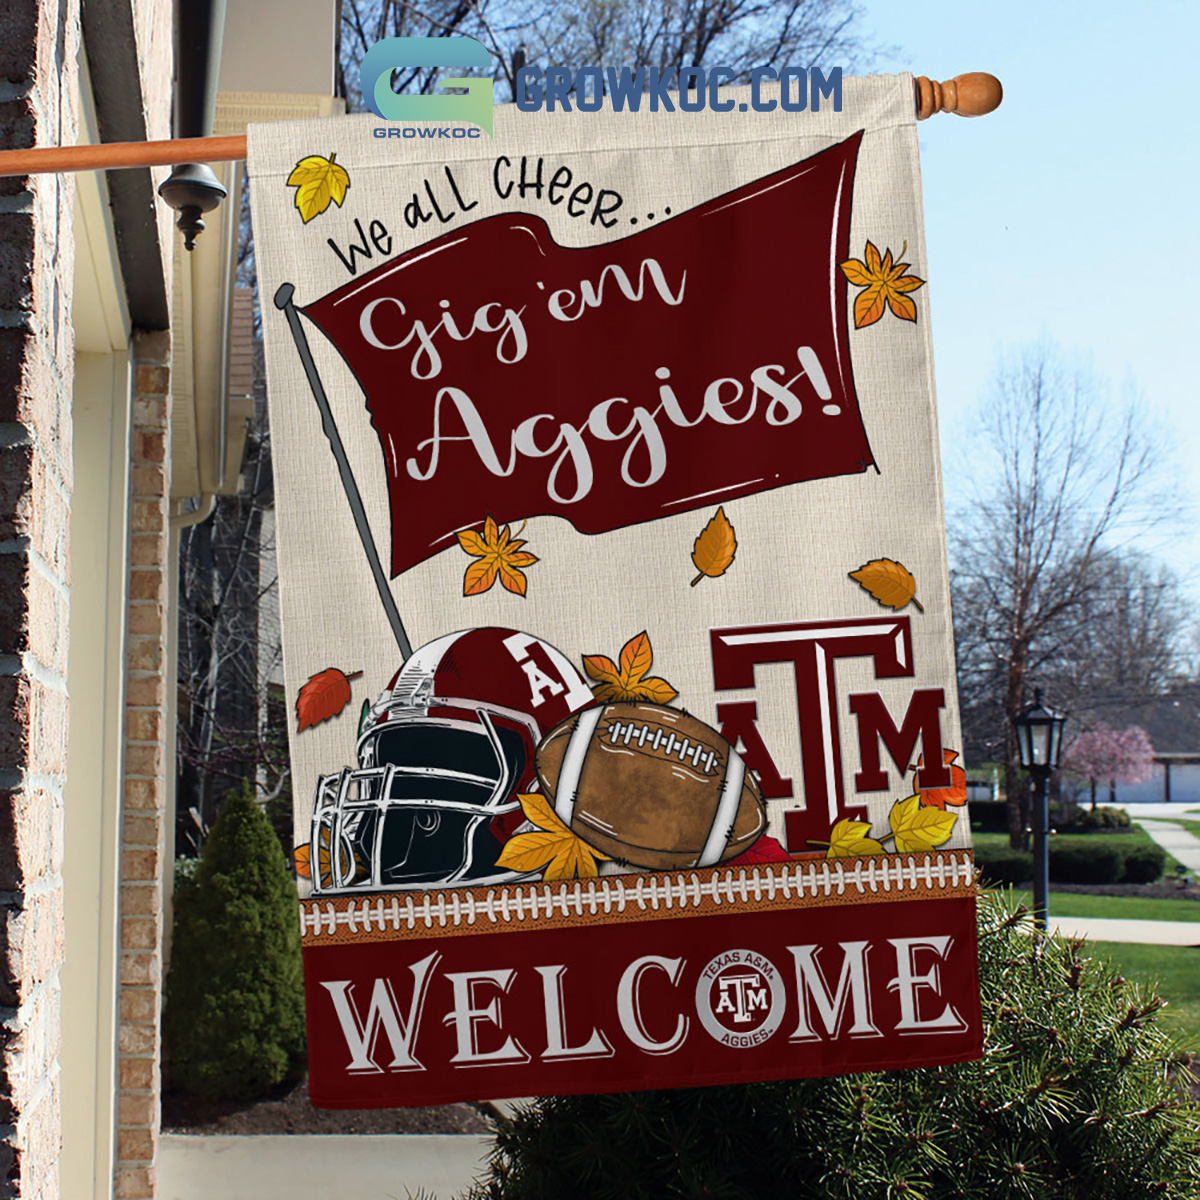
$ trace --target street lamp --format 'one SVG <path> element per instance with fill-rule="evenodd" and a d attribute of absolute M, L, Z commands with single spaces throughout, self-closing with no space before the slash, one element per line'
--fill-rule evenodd
<path fill-rule="evenodd" d="M 1035 921 L 1043 929 L 1047 928 L 1049 880 L 1048 855 L 1049 818 L 1047 796 L 1047 782 L 1050 771 L 1060 768 L 1063 737 L 1066 716 L 1043 706 L 1041 689 L 1036 689 L 1034 703 L 1026 707 L 1014 720 L 1021 766 L 1034 777 L 1033 833 L 1034 837 L 1034 899 Z"/>

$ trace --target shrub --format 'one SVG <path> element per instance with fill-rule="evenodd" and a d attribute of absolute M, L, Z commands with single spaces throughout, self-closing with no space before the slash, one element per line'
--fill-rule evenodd
<path fill-rule="evenodd" d="M 1124 870 L 1121 882 L 1136 883 L 1155 883 L 1162 877 L 1167 855 L 1161 848 L 1155 845 L 1129 847 L 1124 854 Z"/>
<path fill-rule="evenodd" d="M 1061 801 L 1050 805 L 1050 814 L 1051 826 L 1059 830 L 1075 830 L 1081 828 L 1088 812 L 1080 805 L 1070 801 Z"/>
<path fill-rule="evenodd" d="M 1094 811 L 1084 810 L 1083 815 L 1078 823 L 1079 828 L 1084 831 L 1093 830 L 1117 830 L 1130 828 L 1131 821 L 1126 809 L 1107 806 L 1099 806 Z"/>
<path fill-rule="evenodd" d="M 240 792 L 231 792 L 207 840 L 192 881 L 177 894 L 164 1026 L 164 1036 L 171 1083 L 204 1099 L 250 1099 L 264 1094 L 285 1079 L 301 1077 L 304 1059 L 304 1015 L 296 891 L 276 835 L 246 783 Z"/>
<path fill-rule="evenodd" d="M 969 811 L 972 828 L 982 832 L 1008 832 L 1007 815 L 1007 805 L 1003 802 L 989 801 L 970 802 Z"/>
<path fill-rule="evenodd" d="M 1065 844 L 1051 844 L 1049 855 L 1049 871 L 1051 880 L 1057 882 L 1083 884 L 1105 884 L 1116 883 L 1122 876 L 1124 856 L 1121 848 L 1098 839 L 1094 841 L 1076 841 Z"/>
<path fill-rule="evenodd" d="M 1033 876 L 1032 855 L 1028 852 L 1019 851 L 1006 846 L 987 846 L 982 845 L 974 847 L 974 858 L 981 871 L 984 883 L 1001 885 L 1012 884 L 1020 884 L 1029 881 Z"/>
<path fill-rule="evenodd" d="M 986 893 L 980 901 L 980 979 L 986 1053 L 980 1061 L 937 1068 L 715 1088 L 537 1100 L 500 1126 L 487 1175 L 470 1194 L 473 1200 L 530 1200 L 556 1196 L 582 1200 L 737 1197 L 741 1200 L 952 1200 L 1128 1200 L 1133 1196 L 1195 1197 L 1200 1195 L 1200 1155 L 1194 1154 L 1200 1116 L 1170 1073 L 1184 1060 L 1157 1022 L 1161 999 L 1121 978 L 1111 965 L 1089 958 L 1081 944 L 1035 934 L 1004 898 Z"/>

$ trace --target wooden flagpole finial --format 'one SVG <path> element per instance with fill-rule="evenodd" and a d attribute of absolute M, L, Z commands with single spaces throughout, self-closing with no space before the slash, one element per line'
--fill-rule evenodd
<path fill-rule="evenodd" d="M 1003 97 L 1003 90 L 999 79 L 989 73 L 972 72 L 959 75 L 944 83 L 919 75 L 915 80 L 917 119 L 923 120 L 938 112 L 949 112 L 966 117 L 982 116 L 992 112 L 999 107 Z"/>

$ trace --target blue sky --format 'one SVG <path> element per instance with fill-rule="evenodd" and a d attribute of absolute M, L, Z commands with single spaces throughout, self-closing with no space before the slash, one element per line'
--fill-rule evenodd
<path fill-rule="evenodd" d="M 1047 337 L 1112 385 L 1115 394 L 1135 388 L 1148 420 L 1167 431 L 1185 507 L 1185 522 L 1169 542 L 1160 532 L 1142 539 L 1141 548 L 1168 558 L 1187 578 L 1191 597 L 1200 604 L 1200 445 L 1195 280 L 1200 260 L 1200 142 L 1193 126 L 1200 106 L 1195 48 L 1200 39 L 1200 4 L 1161 0 L 1133 8 L 1125 4 L 1014 0 L 1001 4 L 928 0 L 907 4 L 876 0 L 865 5 L 864 27 L 874 38 L 895 48 L 876 63 L 876 70 L 908 70 L 943 80 L 968 70 L 987 70 L 1001 78 L 1006 96 L 998 112 L 974 121 L 941 114 L 921 126 L 921 149 L 938 395 L 948 500 L 963 490 L 961 449 L 969 436 L 970 414 L 1003 352 Z"/>

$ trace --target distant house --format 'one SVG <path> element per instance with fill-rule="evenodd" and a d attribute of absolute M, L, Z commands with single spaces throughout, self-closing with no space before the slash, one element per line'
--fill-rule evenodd
<path fill-rule="evenodd" d="M 1116 784 L 1115 799 L 1118 804 L 1153 802 L 1200 803 L 1200 682 L 1176 686 L 1164 696 L 1148 704 L 1113 715 L 1106 715 L 1105 720 L 1116 729 L 1137 723 L 1147 730 L 1155 752 L 1153 774 L 1148 781 L 1138 784 Z M 1107 781 L 1098 781 L 1097 796 L 1102 804 L 1108 800 Z"/>

